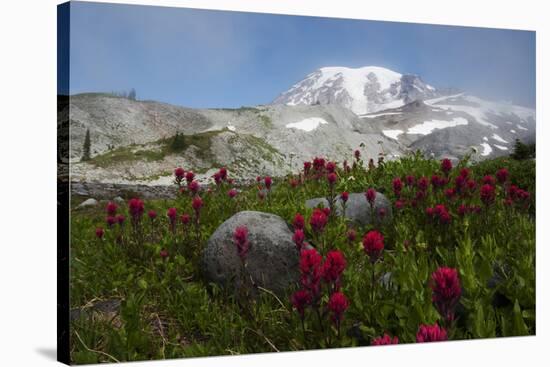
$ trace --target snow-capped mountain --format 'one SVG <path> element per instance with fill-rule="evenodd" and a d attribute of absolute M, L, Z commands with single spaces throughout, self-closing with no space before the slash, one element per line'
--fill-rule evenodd
<path fill-rule="evenodd" d="M 402 106 L 415 100 L 433 98 L 440 96 L 435 88 L 425 83 L 417 75 L 403 74 L 382 67 L 372 66 L 358 68 L 338 67 L 325 67 L 318 69 L 277 97 L 271 104 L 285 104 L 291 106 L 295 105 L 334 104 L 348 108 L 356 114 L 361 115 Z"/>

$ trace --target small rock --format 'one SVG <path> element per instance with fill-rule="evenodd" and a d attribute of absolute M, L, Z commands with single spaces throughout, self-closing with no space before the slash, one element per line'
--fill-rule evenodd
<path fill-rule="evenodd" d="M 371 217 L 371 208 L 365 197 L 364 193 L 350 193 L 345 208 L 345 217 L 349 219 L 356 224 L 364 226 L 365 225 L 374 223 Z M 382 193 L 377 192 L 375 197 L 374 208 L 375 215 L 378 222 L 389 222 L 392 218 L 392 206 L 390 201 Z M 327 198 L 315 198 L 306 201 L 306 208 L 313 208 L 318 206 L 327 207 L 329 206 Z M 336 200 L 336 211 L 337 215 L 342 216 L 343 208 L 342 202 L 339 195 Z"/>
<path fill-rule="evenodd" d="M 240 284 L 242 266 L 233 239 L 234 230 L 240 226 L 246 226 L 248 230 L 248 239 L 250 243 L 250 248 L 246 259 L 247 273 L 256 285 L 270 290 L 281 295 L 292 284 L 298 280 L 298 267 L 299 257 L 295 245 L 292 240 L 292 234 L 286 222 L 279 216 L 267 213 L 252 211 L 243 211 L 234 215 L 219 226 L 209 239 L 202 258 L 204 274 L 207 279 L 217 284 L 233 286 Z"/>
<path fill-rule="evenodd" d="M 122 197 L 118 196 L 114 198 L 113 201 L 120 204 L 123 204 L 125 201 Z"/>
<path fill-rule="evenodd" d="M 93 207 L 98 205 L 98 201 L 97 200 L 93 198 L 89 198 L 77 206 L 77 208 L 80 208 Z"/>

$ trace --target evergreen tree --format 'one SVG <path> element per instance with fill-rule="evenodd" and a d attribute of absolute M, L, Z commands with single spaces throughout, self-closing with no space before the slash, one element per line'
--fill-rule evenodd
<path fill-rule="evenodd" d="M 83 146 L 83 150 L 82 161 L 86 161 L 90 160 L 91 156 L 90 151 L 91 153 L 91 144 L 90 133 L 89 129 L 87 129 Z"/>
<path fill-rule="evenodd" d="M 133 100 L 135 101 L 136 99 L 136 91 L 133 87 L 129 92 L 128 95 L 128 99 Z"/>
<path fill-rule="evenodd" d="M 170 147 L 173 152 L 177 152 L 181 151 L 185 148 L 185 144 L 184 135 L 177 132 L 173 138 Z"/>
<path fill-rule="evenodd" d="M 517 160 L 521 160 L 531 158 L 535 156 L 535 146 L 534 144 L 530 146 L 523 143 L 518 139 L 516 139 L 514 147 L 514 150 L 511 156 L 515 159 Z"/>

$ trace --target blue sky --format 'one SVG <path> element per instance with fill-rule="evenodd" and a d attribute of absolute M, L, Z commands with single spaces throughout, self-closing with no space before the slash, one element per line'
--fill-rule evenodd
<path fill-rule="evenodd" d="M 483 98 L 508 101 L 531 107 L 535 106 L 535 32 L 465 27 L 454 27 L 373 21 L 198 10 L 193 9 L 73 2 L 71 8 L 71 40 L 70 93 L 120 91 L 135 88 L 139 99 L 155 100 L 190 107 L 237 107 L 269 103 L 279 94 L 317 68 L 325 66 L 340 66 L 357 67 L 371 65 L 382 66 L 399 72 L 417 74 L 434 87 L 456 87 Z"/>

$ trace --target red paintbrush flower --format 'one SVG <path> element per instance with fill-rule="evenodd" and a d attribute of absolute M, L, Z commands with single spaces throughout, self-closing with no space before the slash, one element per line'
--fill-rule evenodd
<path fill-rule="evenodd" d="M 403 188 L 403 184 L 400 178 L 398 177 L 396 178 L 394 178 L 392 182 L 393 190 L 396 197 L 399 197 Z"/>
<path fill-rule="evenodd" d="M 104 235 L 104 231 L 103 228 L 100 227 L 96 228 L 95 233 L 95 234 L 98 239 L 102 239 Z"/>
<path fill-rule="evenodd" d="M 293 227 L 296 229 L 304 229 L 305 223 L 304 217 L 299 213 L 296 213 L 296 214 L 293 221 Z"/>
<path fill-rule="evenodd" d="M 312 165 L 312 163 L 308 161 L 307 161 L 303 163 L 304 169 L 304 174 L 306 177 L 309 173 L 311 169 Z"/>
<path fill-rule="evenodd" d="M 490 175 L 485 175 L 482 180 L 482 184 L 487 185 L 495 186 L 496 185 L 496 181 L 494 177 Z"/>
<path fill-rule="evenodd" d="M 192 207 L 194 210 L 197 218 L 199 217 L 200 211 L 203 205 L 203 201 L 200 196 L 195 196 L 192 201 Z"/>
<path fill-rule="evenodd" d="M 221 167 L 218 172 L 220 176 L 221 180 L 225 181 L 227 178 L 228 172 L 226 167 Z"/>
<path fill-rule="evenodd" d="M 456 193 L 454 188 L 449 188 L 445 190 L 445 194 L 448 199 L 453 199 L 455 195 L 455 193 Z"/>
<path fill-rule="evenodd" d="M 493 185 L 489 184 L 485 184 L 481 187 L 480 192 L 480 198 L 482 202 L 486 205 L 489 205 L 493 203 L 495 199 L 495 188 Z"/>
<path fill-rule="evenodd" d="M 468 189 L 472 192 L 477 188 L 477 184 L 475 180 L 471 180 L 471 179 L 467 181 L 466 185 Z"/>
<path fill-rule="evenodd" d="M 189 184 L 194 180 L 195 176 L 195 175 L 192 171 L 188 171 L 185 176 L 187 183 Z"/>
<path fill-rule="evenodd" d="M 371 345 L 374 346 L 387 345 L 398 344 L 398 339 L 395 335 L 392 339 L 388 334 L 384 334 L 383 336 L 379 337 L 376 338 L 371 341 Z"/>
<path fill-rule="evenodd" d="M 137 198 L 134 198 L 129 201 L 128 205 L 130 214 L 132 218 L 132 221 L 136 223 L 140 220 L 142 215 L 143 215 L 144 209 L 144 202 Z"/>
<path fill-rule="evenodd" d="M 470 174 L 470 170 L 467 168 L 462 168 L 460 171 L 459 175 L 465 178 L 468 178 Z"/>
<path fill-rule="evenodd" d="M 297 311 L 303 320 L 304 316 L 305 308 L 311 303 L 312 299 L 311 294 L 306 290 L 302 289 L 293 293 L 291 297 L 291 302 L 293 306 Z"/>
<path fill-rule="evenodd" d="M 509 172 L 506 168 L 502 168 L 497 171 L 496 176 L 499 183 L 503 184 L 508 180 L 509 176 Z"/>
<path fill-rule="evenodd" d="M 425 192 L 427 190 L 429 183 L 428 184 L 428 179 L 425 177 L 420 177 L 417 182 L 417 185 L 418 189 Z"/>
<path fill-rule="evenodd" d="M 437 189 L 443 187 L 447 182 L 448 181 L 444 178 L 437 175 L 433 175 L 431 179 L 431 183 L 433 187 L 433 189 Z"/>
<path fill-rule="evenodd" d="M 328 303 L 328 308 L 331 313 L 331 317 L 333 321 L 337 324 L 339 324 L 343 318 L 343 315 L 349 306 L 349 302 L 343 293 L 339 292 L 334 292 L 331 296 Z"/>
<path fill-rule="evenodd" d="M 346 234 L 347 238 L 349 243 L 353 243 L 356 239 L 357 234 L 355 230 L 353 229 L 349 229 Z"/>
<path fill-rule="evenodd" d="M 416 341 L 419 343 L 426 342 L 430 342 L 447 341 L 447 333 L 445 329 L 440 327 L 437 323 L 433 325 L 420 325 L 419 329 L 416 335 Z"/>
<path fill-rule="evenodd" d="M 445 267 L 440 267 L 431 276 L 432 302 L 442 317 L 447 321 L 452 321 L 454 318 L 454 309 L 460 298 L 461 294 L 461 289 L 457 269 Z"/>
<path fill-rule="evenodd" d="M 357 161 L 360 159 L 361 155 L 360 151 L 359 150 L 355 150 L 354 152 L 354 156 Z"/>
<path fill-rule="evenodd" d="M 318 297 L 320 291 L 321 267 L 322 256 L 314 249 L 301 249 L 299 265 L 301 285 L 310 292 L 315 301 Z"/>
<path fill-rule="evenodd" d="M 323 172 L 325 168 L 325 158 L 315 157 L 313 161 L 313 167 L 316 172 L 319 173 Z"/>
<path fill-rule="evenodd" d="M 106 211 L 108 216 L 115 216 L 118 208 L 118 206 L 116 203 L 112 202 L 108 202 L 108 203 L 106 206 Z"/>
<path fill-rule="evenodd" d="M 342 274 L 346 267 L 346 261 L 343 253 L 337 250 L 332 250 L 327 253 L 324 263 L 322 267 L 322 276 L 326 283 L 334 283 L 337 289 L 339 286 L 339 281 Z"/>
<path fill-rule="evenodd" d="M 329 161 L 328 163 L 327 161 L 325 168 L 328 173 L 334 173 L 336 169 L 336 163 L 331 161 Z"/>
<path fill-rule="evenodd" d="M 305 239 L 305 235 L 302 229 L 296 229 L 293 236 L 293 240 L 296 245 L 296 247 L 299 251 L 302 249 Z"/>
<path fill-rule="evenodd" d="M 189 214 L 185 214 L 185 213 L 180 216 L 180 220 L 184 226 L 190 223 L 191 218 Z"/>
<path fill-rule="evenodd" d="M 319 233 L 323 232 L 324 228 L 328 222 L 328 218 L 326 214 L 322 209 L 316 208 L 315 208 L 310 218 L 310 224 L 312 228 L 315 232 Z"/>
<path fill-rule="evenodd" d="M 177 183 L 179 184 L 183 180 L 185 173 L 184 169 L 180 167 L 179 167 L 174 170 L 174 174 L 176 182 Z"/>
<path fill-rule="evenodd" d="M 177 215 L 177 209 L 173 207 L 172 207 L 167 210 L 167 216 L 169 220 L 169 223 L 170 229 L 173 233 L 175 231 L 175 227 Z"/>
<path fill-rule="evenodd" d="M 234 198 L 236 197 L 238 193 L 236 189 L 232 188 L 234 189 L 229 190 L 228 193 L 229 198 Z"/>
<path fill-rule="evenodd" d="M 383 235 L 379 232 L 375 230 L 367 232 L 363 238 L 363 244 L 364 250 L 370 258 L 371 263 L 376 262 L 381 255 L 384 248 L 384 239 Z"/>
<path fill-rule="evenodd" d="M 337 181 L 337 177 L 336 173 L 332 172 L 327 175 L 327 180 L 330 186 L 333 186 L 336 182 Z"/>
<path fill-rule="evenodd" d="M 371 207 L 373 207 L 375 202 L 376 196 L 376 192 L 373 188 L 369 188 L 365 194 L 365 196 L 367 200 Z"/>
<path fill-rule="evenodd" d="M 396 209 L 400 210 L 404 208 L 405 204 L 405 201 L 400 199 L 396 201 L 395 204 Z"/>
<path fill-rule="evenodd" d="M 441 169 L 444 173 L 446 176 L 451 171 L 453 167 L 452 163 L 450 159 L 443 159 L 441 162 Z"/>
<path fill-rule="evenodd" d="M 465 204 L 460 204 L 457 210 L 458 215 L 463 217 L 464 216 L 468 213 L 469 209 Z"/>
<path fill-rule="evenodd" d="M 267 190 L 270 190 L 271 188 L 272 182 L 272 178 L 268 176 L 267 175 L 264 179 L 264 183 Z"/>
<path fill-rule="evenodd" d="M 197 194 L 199 192 L 200 186 L 198 182 L 194 180 L 189 183 L 188 184 L 189 191 L 194 194 Z"/>
<path fill-rule="evenodd" d="M 222 182 L 222 180 L 220 172 L 217 172 L 212 176 L 214 180 L 216 185 L 220 185 Z"/>
<path fill-rule="evenodd" d="M 237 253 L 243 262 L 249 250 L 248 230 L 246 226 L 240 226 L 235 229 L 233 236 L 234 242 L 237 248 Z"/>
<path fill-rule="evenodd" d="M 347 192 L 342 192 L 340 196 L 340 197 L 344 204 L 347 203 L 347 202 L 349 198 L 349 193 Z"/>
<path fill-rule="evenodd" d="M 119 225 L 122 226 L 125 220 L 125 216 L 121 214 L 120 214 L 116 216 L 116 219 Z"/>
<path fill-rule="evenodd" d="M 111 215 L 109 215 L 108 217 L 107 215 L 106 221 L 108 225 L 110 228 L 117 222 L 116 217 L 115 217 Z"/>
<path fill-rule="evenodd" d="M 155 218 L 156 220 L 157 215 L 156 211 L 152 210 L 149 210 L 148 212 L 148 216 L 151 220 L 152 222 Z"/>

